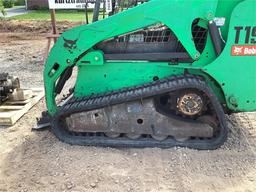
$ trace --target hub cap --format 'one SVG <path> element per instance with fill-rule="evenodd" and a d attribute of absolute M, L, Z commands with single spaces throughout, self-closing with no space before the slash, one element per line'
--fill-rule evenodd
<path fill-rule="evenodd" d="M 202 111 L 203 107 L 203 100 L 200 96 L 195 93 L 187 93 L 189 94 L 185 94 L 178 98 L 177 107 L 180 112 L 185 115 L 192 116 L 199 114 Z"/>

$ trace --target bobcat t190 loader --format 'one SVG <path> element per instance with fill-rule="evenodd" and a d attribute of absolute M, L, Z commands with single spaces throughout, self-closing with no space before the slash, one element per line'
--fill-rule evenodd
<path fill-rule="evenodd" d="M 155 147 L 166 148 L 177 146 L 199 149 L 215 149 L 224 143 L 227 137 L 227 126 L 225 114 L 256 110 L 256 0 L 151 0 L 91 24 L 77 27 L 63 33 L 52 49 L 47 60 L 44 72 L 44 78 L 48 113 L 51 118 L 51 127 L 54 134 L 62 141 L 75 145 L 86 145 L 120 147 Z M 74 88 L 68 100 L 61 105 L 56 105 L 56 96 L 60 94 L 67 80 L 71 77 L 74 66 L 78 72 Z"/>

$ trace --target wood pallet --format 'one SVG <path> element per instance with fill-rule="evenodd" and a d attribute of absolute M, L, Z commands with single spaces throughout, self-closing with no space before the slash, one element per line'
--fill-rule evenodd
<path fill-rule="evenodd" d="M 31 89 L 33 93 L 31 98 L 24 101 L 7 101 L 0 105 L 0 125 L 13 125 L 26 113 L 37 103 L 44 97 L 44 90 L 40 88 L 34 88 L 36 89 Z"/>

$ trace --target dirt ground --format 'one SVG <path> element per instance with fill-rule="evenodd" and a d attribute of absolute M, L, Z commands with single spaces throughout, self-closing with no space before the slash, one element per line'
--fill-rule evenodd
<path fill-rule="evenodd" d="M 216 192 L 220 191 L 227 192 L 256 192 L 256 113 L 241 113 L 227 117 L 230 130 L 228 141 L 219 149 L 211 151 L 200 151 L 182 148 L 161 149 L 155 148 L 138 149 L 126 148 L 119 149 L 73 146 L 59 142 L 50 131 L 32 132 L 31 129 L 36 122 L 36 117 L 40 116 L 41 111 L 45 110 L 45 103 L 43 99 L 27 114 L 12 127 L 0 127 L 0 192 L 7 191 L 33 192 L 50 191 L 71 191 L 75 192 L 90 191 L 106 192 L 111 191 L 162 192 L 176 191 L 181 192 Z M 41 35 L 30 35 L 22 30 L 20 32 L 17 28 L 11 34 L 2 30 L 0 36 L 0 71 L 8 72 L 13 75 L 18 75 L 24 88 L 43 87 L 42 74 L 43 66 L 40 65 L 46 44 L 46 40 Z"/>
<path fill-rule="evenodd" d="M 27 20 L 29 21 L 23 20 L 1 20 L 0 18 L 0 32 L 6 32 L 11 33 L 9 32 L 15 33 L 19 32 L 28 33 L 42 34 L 49 33 L 51 30 L 51 22 L 46 20 L 47 21 L 41 20 L 42 21 L 38 20 L 33 21 Z M 82 24 L 82 22 L 74 22 L 62 21 L 58 21 L 57 24 L 57 30 L 60 31 L 64 31 L 74 26 Z"/>

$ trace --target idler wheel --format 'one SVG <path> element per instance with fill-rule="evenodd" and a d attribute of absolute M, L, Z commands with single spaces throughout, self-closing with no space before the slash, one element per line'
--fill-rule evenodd
<path fill-rule="evenodd" d="M 156 140 L 159 141 L 163 141 L 167 139 L 169 137 L 167 135 L 153 134 L 152 133 L 151 137 Z"/>
<path fill-rule="evenodd" d="M 135 140 L 141 137 L 141 136 L 142 135 L 133 133 L 129 133 L 125 135 L 130 139 Z"/>
<path fill-rule="evenodd" d="M 107 137 L 112 138 L 118 138 L 121 134 L 120 133 L 112 132 L 108 132 L 104 133 Z"/>
<path fill-rule="evenodd" d="M 175 140 L 180 142 L 184 142 L 190 139 L 188 138 L 190 137 L 175 137 Z"/>

